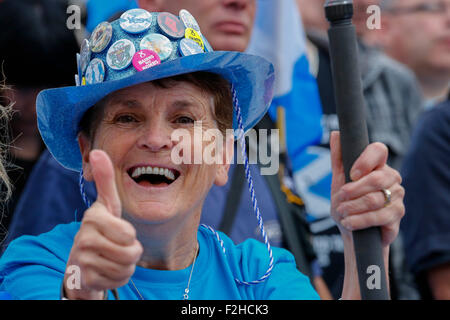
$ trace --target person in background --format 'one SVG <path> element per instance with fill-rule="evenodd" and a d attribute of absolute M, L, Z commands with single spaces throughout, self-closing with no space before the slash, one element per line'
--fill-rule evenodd
<path fill-rule="evenodd" d="M 357 35 L 360 40 L 364 41 L 364 43 L 370 46 L 377 47 L 380 36 L 379 33 L 382 32 L 382 20 L 383 16 L 381 13 L 380 0 L 358 0 L 354 2 L 354 13 L 353 22 L 355 26 Z"/>
<path fill-rule="evenodd" d="M 323 110 L 322 120 L 323 136 L 320 143 L 307 149 L 306 154 L 311 160 L 305 164 L 305 169 L 294 177 L 298 190 L 304 199 L 307 207 L 308 217 L 313 235 L 313 244 L 324 272 L 323 276 L 335 297 L 340 292 L 340 278 L 343 272 L 343 246 L 338 236 L 338 230 L 328 213 L 330 202 L 329 182 L 331 167 L 328 161 L 330 132 L 338 129 L 338 123 L 331 70 L 327 32 L 329 25 L 326 19 L 323 6 L 326 1 L 297 0 L 304 23 L 308 39 L 308 58 L 310 62 L 311 72 L 317 79 Z M 404 156 L 408 149 L 411 134 L 417 118 L 422 111 L 423 102 L 419 87 L 412 72 L 402 65 L 360 40 L 359 42 L 360 64 L 364 96 L 366 101 L 367 122 L 370 141 L 379 141 L 385 143 L 389 149 L 388 161 L 393 167 L 400 168 Z M 392 266 L 391 290 L 393 299 L 417 299 L 418 295 L 410 278 L 404 270 L 402 242 L 401 234 L 392 247 L 391 262 L 401 261 Z M 357 14 L 362 15 L 365 10 L 357 9 Z M 360 16 L 358 20 L 365 20 Z"/>
<path fill-rule="evenodd" d="M 382 25 L 378 45 L 392 58 L 406 65 L 415 73 L 426 101 L 425 106 L 430 107 L 445 100 L 449 91 L 450 73 L 450 0 L 382 0 L 380 4 L 382 11 Z"/>
<path fill-rule="evenodd" d="M 425 109 L 436 107 L 437 111 L 430 111 L 423 114 L 415 130 L 411 145 L 402 167 L 403 184 L 406 190 L 405 202 L 407 219 L 402 223 L 401 230 L 403 237 L 407 265 L 414 276 L 421 296 L 425 299 L 450 299 L 449 255 L 448 238 L 450 227 L 448 195 L 450 178 L 448 174 L 449 170 L 449 103 L 448 98 L 450 78 L 450 0 L 378 0 L 382 10 L 382 29 L 376 32 L 375 44 L 393 58 L 409 67 L 415 74 L 425 98 Z"/>
<path fill-rule="evenodd" d="M 411 147 L 407 155 L 401 172 L 406 193 L 405 198 L 406 218 L 401 224 L 401 228 L 405 241 L 406 258 L 409 266 L 415 276 L 421 294 L 424 299 L 435 299 L 450 300 L 450 162 L 450 96 L 446 101 L 434 107 L 422 115 L 413 136 Z"/>
<path fill-rule="evenodd" d="M 18 1 L 6 0 L 0 2 L 0 65 L 5 78 L 6 86 L 0 90 L 0 104 L 13 106 L 13 112 L 10 124 L 11 130 L 11 141 L 7 157 L 10 161 L 8 175 L 13 187 L 10 200 L 6 204 L 3 212 L 2 227 L 8 228 L 13 212 L 31 171 L 44 148 L 38 130 L 36 120 L 35 102 L 38 92 L 44 88 L 67 85 L 73 83 L 76 65 L 70 57 L 74 57 L 78 50 L 78 46 L 72 30 L 66 28 L 66 16 L 67 2 L 59 0 L 45 0 L 41 1 L 29 0 Z"/>

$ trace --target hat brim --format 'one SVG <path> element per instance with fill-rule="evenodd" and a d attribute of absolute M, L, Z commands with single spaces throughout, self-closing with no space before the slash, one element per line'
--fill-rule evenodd
<path fill-rule="evenodd" d="M 238 52 L 230 52 L 216 51 L 188 56 L 165 62 L 154 67 L 122 79 L 109 81 L 92 85 L 65 87 L 45 90 L 39 93 L 36 103 L 38 127 L 44 142 L 52 155 L 62 165 L 70 170 L 80 171 L 82 163 L 77 137 L 79 130 L 79 124 L 85 112 L 103 98 L 109 94 L 120 89 L 146 82 L 199 71 L 211 72 L 220 75 L 234 86 L 241 109 L 244 131 L 249 130 L 262 118 L 269 108 L 273 95 L 274 69 L 271 63 L 261 57 Z M 237 122 L 233 111 L 233 128 L 237 130 Z"/>

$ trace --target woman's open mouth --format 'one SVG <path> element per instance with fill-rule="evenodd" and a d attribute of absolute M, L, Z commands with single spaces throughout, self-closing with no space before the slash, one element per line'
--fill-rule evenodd
<path fill-rule="evenodd" d="M 127 171 L 129 175 L 135 182 L 141 186 L 146 187 L 152 186 L 155 187 L 162 187 L 167 186 L 171 184 L 180 176 L 180 172 L 174 169 L 164 168 L 160 167 L 144 166 L 139 166 L 131 168 Z"/>

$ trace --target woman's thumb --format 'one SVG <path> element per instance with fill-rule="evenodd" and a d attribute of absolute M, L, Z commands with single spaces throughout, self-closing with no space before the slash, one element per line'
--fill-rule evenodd
<path fill-rule="evenodd" d="M 121 206 L 121 202 L 118 193 L 115 180 L 114 168 L 112 162 L 106 152 L 99 150 L 92 150 L 89 155 L 89 160 L 92 170 L 93 177 L 96 185 L 97 193 L 97 201 L 101 203 L 115 216 L 120 217 L 122 209 Z"/>

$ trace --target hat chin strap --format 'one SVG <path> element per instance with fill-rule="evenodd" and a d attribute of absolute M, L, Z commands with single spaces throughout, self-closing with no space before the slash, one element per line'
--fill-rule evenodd
<path fill-rule="evenodd" d="M 81 169 L 79 179 L 79 188 L 82 199 L 87 208 L 91 207 L 91 203 L 85 191 L 85 182 L 83 174 L 84 174 L 83 169 Z"/>
<path fill-rule="evenodd" d="M 241 148 L 241 152 L 244 162 L 245 175 L 247 180 L 252 203 L 252 207 L 257 219 L 261 235 L 263 238 L 267 248 L 269 257 L 269 265 L 265 274 L 256 280 L 248 282 L 235 278 L 237 284 L 249 286 L 263 283 L 271 275 L 273 268 L 273 255 L 270 243 L 264 227 L 263 221 L 255 194 L 253 181 L 250 170 L 246 149 L 242 116 L 241 111 L 237 97 L 237 93 L 233 85 L 232 86 L 233 107 L 236 115 L 238 130 L 237 140 L 239 141 Z M 217 240 L 221 246 L 224 254 L 226 255 L 226 251 L 223 242 L 218 233 L 212 227 L 202 224 L 205 227 L 211 231 L 215 235 Z"/>
<path fill-rule="evenodd" d="M 257 220 L 261 235 L 267 248 L 269 257 L 269 264 L 266 273 L 257 280 L 247 282 L 239 279 L 235 278 L 237 284 L 248 286 L 263 283 L 271 274 L 274 266 L 273 263 L 273 252 L 266 232 L 264 226 L 262 217 L 259 208 L 255 193 L 253 180 L 251 175 L 246 148 L 243 123 L 241 111 L 237 97 L 237 93 L 233 85 L 232 88 L 233 106 L 237 121 L 239 134 L 237 138 L 241 147 L 241 152 L 244 162 L 245 175 L 248 183 L 248 189 L 250 193 L 253 210 Z M 84 185 L 83 170 L 80 171 L 79 187 L 84 204 L 89 208 L 91 204 L 86 194 Z M 206 228 L 212 232 L 215 236 L 222 249 L 223 252 L 226 256 L 226 251 L 222 240 L 216 230 L 209 226 L 201 224 Z"/>
<path fill-rule="evenodd" d="M 236 278 L 235 281 L 239 284 L 247 285 L 251 285 L 258 284 L 263 282 L 271 275 L 273 267 L 273 255 L 270 243 L 266 232 L 264 227 L 263 220 L 259 208 L 255 193 L 253 181 L 250 170 L 249 163 L 246 150 L 246 146 L 244 134 L 244 130 L 242 117 L 241 110 L 237 97 L 237 92 L 232 84 L 231 91 L 232 89 L 233 105 L 236 116 L 238 127 L 239 133 L 238 140 L 240 144 L 241 148 L 241 153 L 244 160 L 244 164 L 245 174 L 248 184 L 248 189 L 250 193 L 252 205 L 253 210 L 257 220 L 261 235 L 267 248 L 269 256 L 269 265 L 267 270 L 265 274 L 257 280 L 251 281 L 250 282 L 242 281 Z"/>

